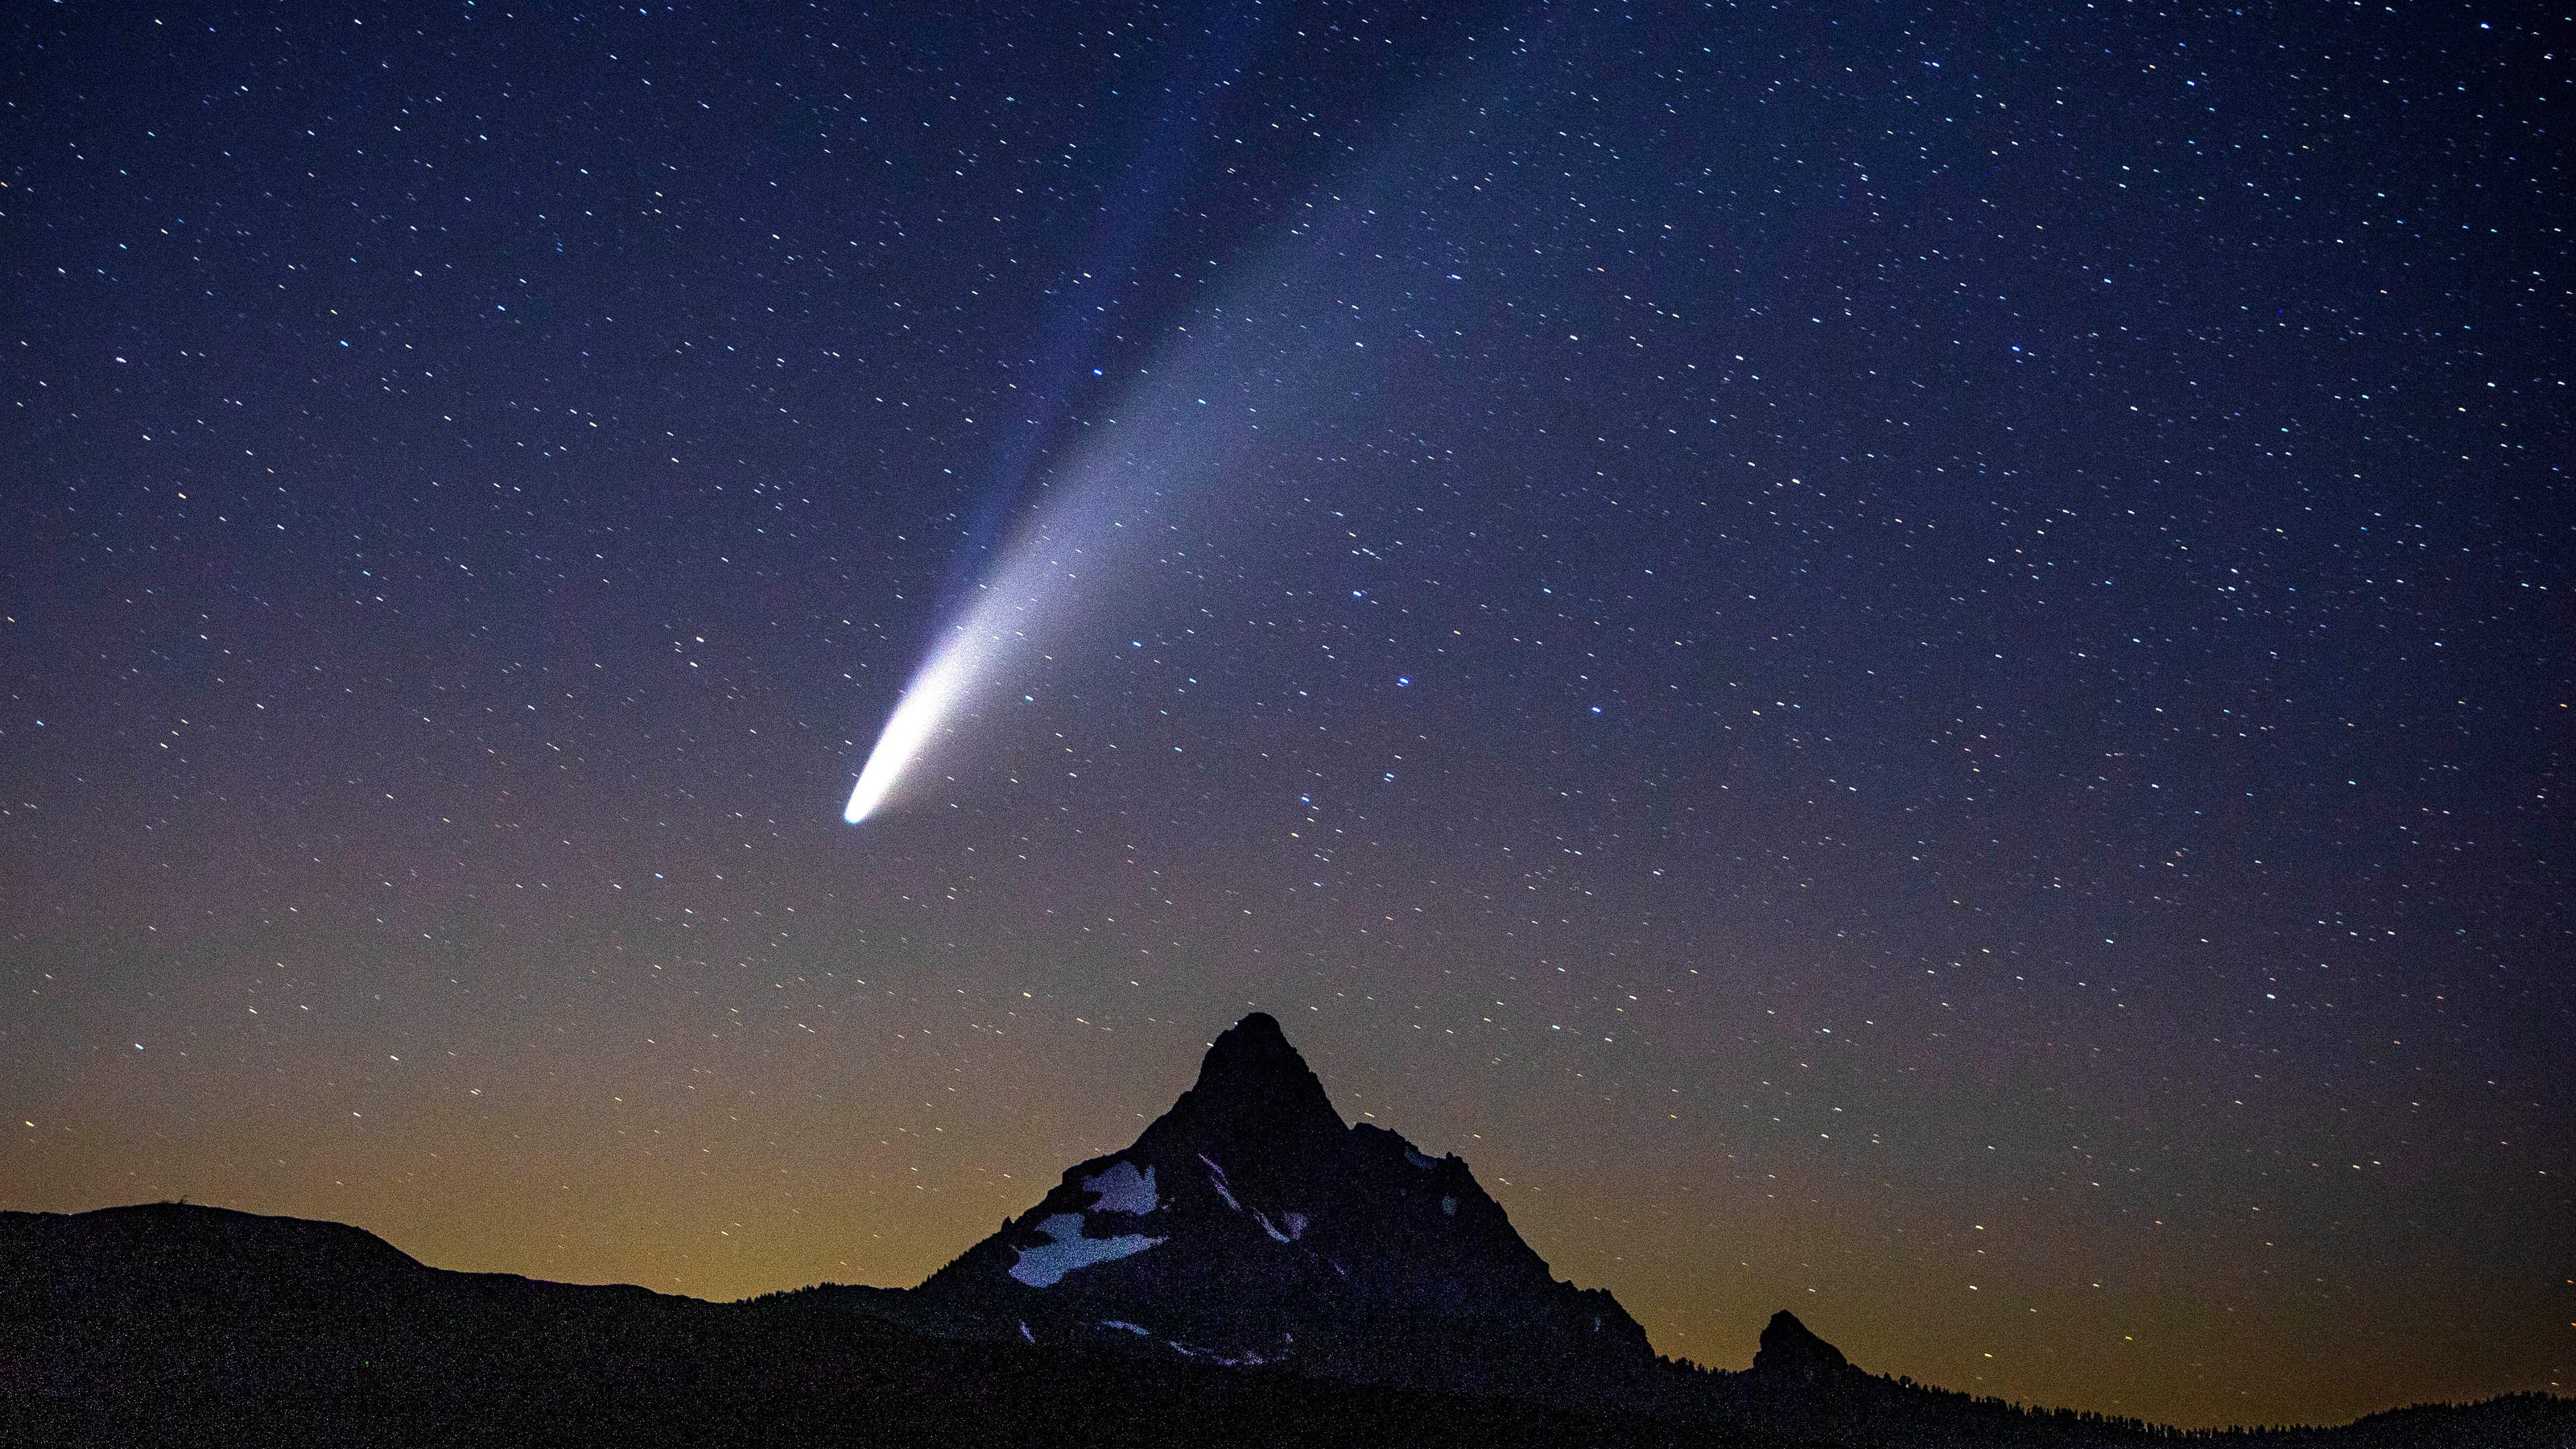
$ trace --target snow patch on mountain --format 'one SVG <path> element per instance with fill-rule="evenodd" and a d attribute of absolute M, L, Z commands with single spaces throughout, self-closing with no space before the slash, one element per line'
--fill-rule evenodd
<path fill-rule="evenodd" d="M 1069 1213 L 1052 1215 L 1036 1225 L 1051 1241 L 1039 1245 L 1017 1249 L 1018 1259 L 1008 1271 L 1011 1277 L 1028 1286 L 1042 1288 L 1052 1286 L 1074 1270 L 1130 1256 L 1165 1242 L 1166 1238 L 1129 1234 L 1106 1238 L 1085 1237 L 1083 1215 Z"/>
<path fill-rule="evenodd" d="M 1211 1185 L 1230 1208 L 1238 1212 L 1244 1211 L 1241 1204 L 1237 1201 L 1229 1187 L 1224 1169 L 1202 1152 L 1196 1156 L 1209 1169 Z"/>
<path fill-rule="evenodd" d="M 1133 1215 L 1150 1214 L 1160 1206 L 1155 1184 L 1154 1169 L 1150 1164 L 1140 1172 L 1132 1162 L 1121 1161 L 1083 1181 L 1083 1188 L 1098 1195 L 1094 1207 L 1095 1211 Z"/>

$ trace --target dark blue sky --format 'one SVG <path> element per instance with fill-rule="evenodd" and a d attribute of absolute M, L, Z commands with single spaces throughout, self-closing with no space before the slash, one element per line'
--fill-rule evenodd
<path fill-rule="evenodd" d="M 1343 1105 L 1468 1159 L 1560 1273 L 1616 1291 L 1666 1351 L 1732 1366 L 1784 1304 L 1868 1366 L 1967 1389 L 2188 1422 L 2307 1419 L 2572 1381 L 2570 616 L 2568 26 L 2475 7 L 1891 6 L 1051 6 L 937 19 L 911 9 L 471 5 L 419 9 L 28 7 L 12 22 L 0 132 L 5 608 L 0 608 L 0 1207 L 71 1208 L 168 1195 L 359 1222 L 432 1261 L 733 1296 L 820 1279 L 913 1282 L 1169 1100 L 1212 1034 L 1254 1004 L 1277 1013 Z M 1099 535 L 1058 611 L 992 670 L 892 814 L 850 831 L 839 802 L 905 680 L 1031 517 Z"/>

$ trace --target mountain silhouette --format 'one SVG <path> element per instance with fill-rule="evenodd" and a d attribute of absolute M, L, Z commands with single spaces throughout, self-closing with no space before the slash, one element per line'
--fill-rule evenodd
<path fill-rule="evenodd" d="M 1342 1121 L 1318 1080 L 1269 1015 L 1255 1012 L 1222 1034 L 1208 1050 L 1196 1082 L 1128 1148 L 1078 1164 L 1033 1208 L 932 1276 L 912 1296 L 925 1324 L 949 1333 L 1166 1353 L 1228 1365 L 1285 1365 L 1331 1377 L 1460 1390 L 1635 1399 L 1658 1363 L 1643 1331 L 1609 1293 L 1558 1282 L 1459 1158 L 1428 1156 L 1392 1130 Z"/>
<path fill-rule="evenodd" d="M 68 1214 L 0 1212 L 0 1446 L 421 1445 L 1101 1445 L 1129 1449 L 1225 1444 L 1560 1449 L 1570 1443 L 1752 1449 L 2102 1449 L 2170 1443 L 2177 1431 L 2100 1415 L 2029 1409 L 1865 1372 L 1786 1310 L 1772 1316 L 1750 1369 L 1726 1373 L 1659 1358 L 1609 1294 L 1556 1281 L 1457 1157 L 1431 1158 L 1391 1130 L 1344 1122 L 1275 1021 L 1256 1012 L 1215 1040 L 1193 1086 L 1127 1148 L 1076 1165 L 1039 1203 L 911 1290 L 822 1285 L 735 1303 L 430 1268 L 356 1227 L 173 1203 Z M 2576 1449 L 2576 1400 L 2525 1394 L 2381 1413 L 2341 1427 L 2181 1435 L 2238 1449 Z"/>
<path fill-rule="evenodd" d="M 1784 1309 L 1774 1314 L 1761 1333 L 1752 1372 L 1767 1379 L 1791 1380 L 1812 1385 L 1821 1381 L 1830 1383 L 1842 1374 L 1855 1372 L 1842 1352 L 1813 1333 L 1794 1314 Z"/>

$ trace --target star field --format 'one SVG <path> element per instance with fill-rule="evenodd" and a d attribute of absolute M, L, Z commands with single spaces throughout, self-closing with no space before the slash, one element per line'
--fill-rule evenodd
<path fill-rule="evenodd" d="M 2513 7 L 1355 6 L 604 8 L 477 1 L 396 8 L 31 6 L 13 19 L 0 117 L 0 557 L 0 1207 L 64 1210 L 169 1196 L 358 1223 L 432 1263 L 734 1297 L 821 1280 L 914 1283 L 1170 1102 L 1213 1034 L 1250 1007 L 1275 1012 L 1344 1110 L 1465 1157 L 1560 1276 L 1613 1290 L 1667 1353 L 1735 1368 L 1782 1305 L 1869 1368 L 1980 1393 L 2192 1424 L 2340 1420 L 2403 1402 L 2576 1386 L 2571 627 L 2569 21 Z M 881 817 L 839 821 L 864 753 L 940 631 L 1034 530 L 1051 589 Z"/>

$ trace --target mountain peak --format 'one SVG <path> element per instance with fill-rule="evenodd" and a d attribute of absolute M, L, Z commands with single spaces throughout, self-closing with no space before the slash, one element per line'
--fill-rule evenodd
<path fill-rule="evenodd" d="M 1178 1100 L 1164 1122 L 1183 1135 L 1235 1139 L 1254 1138 L 1271 1145 L 1341 1133 L 1347 1129 L 1316 1075 L 1288 1040 L 1278 1021 L 1267 1012 L 1250 1013 L 1218 1036 L 1204 1056 L 1195 1085 Z"/>
<path fill-rule="evenodd" d="M 1213 1062 L 1219 1055 L 1282 1054 L 1302 1062 L 1276 1018 L 1264 1011 L 1254 1011 L 1247 1014 L 1226 1030 L 1211 1044 L 1208 1060 Z"/>
<path fill-rule="evenodd" d="M 1203 1059 L 1197 1085 L 1225 1090 L 1247 1090 L 1258 1096 L 1298 1095 L 1310 1085 L 1318 1098 L 1323 1096 L 1320 1082 L 1290 1042 L 1276 1019 L 1266 1012 L 1255 1011 L 1248 1014 L 1216 1037 Z"/>

